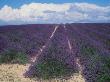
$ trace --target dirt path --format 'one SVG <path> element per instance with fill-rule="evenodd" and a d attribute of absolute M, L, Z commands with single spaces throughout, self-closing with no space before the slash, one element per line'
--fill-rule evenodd
<path fill-rule="evenodd" d="M 76 76 L 74 75 L 72 78 L 74 78 L 73 80 L 75 81 L 70 81 L 70 82 L 85 82 L 85 80 L 84 77 L 82 76 L 83 68 L 82 65 L 80 64 L 80 59 L 78 58 L 77 57 L 75 58 L 75 62 L 78 68 L 79 73 L 78 74 L 76 74 Z M 73 46 L 71 45 L 71 43 L 68 37 L 66 34 L 67 40 L 68 40 L 68 45 L 70 50 L 70 53 L 75 53 L 72 51 L 72 48 Z M 64 25 L 65 32 L 67 33 L 67 29 L 66 26 Z M 77 79 L 75 77 L 77 77 Z M 77 76 L 77 75 L 79 75 Z"/>
<path fill-rule="evenodd" d="M 72 47 L 69 39 L 67 35 L 66 36 L 68 42 L 68 46 L 70 50 L 70 53 L 72 51 Z M 65 25 L 64 24 L 64 29 L 67 34 L 67 30 Z"/>
<path fill-rule="evenodd" d="M 0 82 L 37 82 L 33 80 L 32 80 L 29 78 L 24 78 L 23 73 L 27 70 L 25 69 L 29 66 L 28 65 L 24 65 L 14 64 L 3 64 L 1 65 L 0 66 Z"/>

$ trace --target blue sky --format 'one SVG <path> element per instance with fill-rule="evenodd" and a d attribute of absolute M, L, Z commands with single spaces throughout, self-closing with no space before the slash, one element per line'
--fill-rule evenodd
<path fill-rule="evenodd" d="M 19 24 L 28 24 L 45 23 L 78 23 L 82 22 L 93 23 L 110 23 L 110 0 L 0 0 L 0 25 L 4 25 Z"/>
<path fill-rule="evenodd" d="M 8 5 L 15 8 L 19 7 L 24 4 L 28 4 L 33 2 L 40 3 L 73 3 L 78 2 L 82 3 L 80 2 L 85 2 L 99 5 L 104 6 L 110 5 L 110 0 L 0 0 L 0 7 L 1 9 L 4 5 Z"/>

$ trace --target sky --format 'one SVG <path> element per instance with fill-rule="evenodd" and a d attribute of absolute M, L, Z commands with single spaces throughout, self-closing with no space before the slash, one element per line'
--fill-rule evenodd
<path fill-rule="evenodd" d="M 28 24 L 45 23 L 81 23 L 85 22 L 90 23 L 102 23 L 102 22 L 106 23 L 110 23 L 110 0 L 0 0 L 0 25 L 23 24 Z"/>

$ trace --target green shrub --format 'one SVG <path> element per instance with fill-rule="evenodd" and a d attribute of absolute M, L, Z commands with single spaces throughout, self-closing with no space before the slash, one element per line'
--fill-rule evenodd
<path fill-rule="evenodd" d="M 8 50 L 10 51 L 5 51 L 4 53 L 0 55 L 0 63 L 13 63 L 26 64 L 28 62 L 28 58 L 27 58 L 26 54 L 22 53 L 23 52 L 18 52 L 14 50 Z"/>
<path fill-rule="evenodd" d="M 110 39 L 107 39 L 106 41 L 106 45 L 110 46 Z"/>
<path fill-rule="evenodd" d="M 98 82 L 110 82 L 110 75 L 104 74 L 100 76 L 98 80 Z"/>
<path fill-rule="evenodd" d="M 103 60 L 105 62 L 105 66 L 109 68 L 110 70 L 110 57 L 104 57 Z"/>
<path fill-rule="evenodd" d="M 70 69 L 61 62 L 54 59 L 49 59 L 47 60 L 42 62 L 36 65 L 36 70 L 38 70 L 38 73 L 37 71 L 38 74 L 36 74 L 39 78 L 48 79 L 54 78 L 59 77 L 57 78 L 64 76 L 66 75 L 64 74 L 70 74 L 72 71 L 72 69 Z"/>
<path fill-rule="evenodd" d="M 91 46 L 83 45 L 82 44 L 81 51 L 82 53 L 86 55 L 92 55 L 90 56 L 94 55 L 97 55 L 97 52 L 95 48 Z"/>

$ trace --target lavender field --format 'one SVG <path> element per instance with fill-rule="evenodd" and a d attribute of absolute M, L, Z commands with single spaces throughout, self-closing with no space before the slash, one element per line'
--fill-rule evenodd
<path fill-rule="evenodd" d="M 38 24 L 22 25 L 18 25 L 0 26 L 0 72 L 3 76 L 0 75 L 0 82 L 110 82 L 110 24 L 108 23 L 74 23 L 70 24 Z M 14 66 L 16 68 L 15 71 L 14 71 L 10 69 L 14 69 Z M 1 68 L 10 68 L 5 70 Z M 13 76 L 13 73 L 15 73 L 15 76 Z M 19 72 L 15 72 L 17 70 Z"/>

